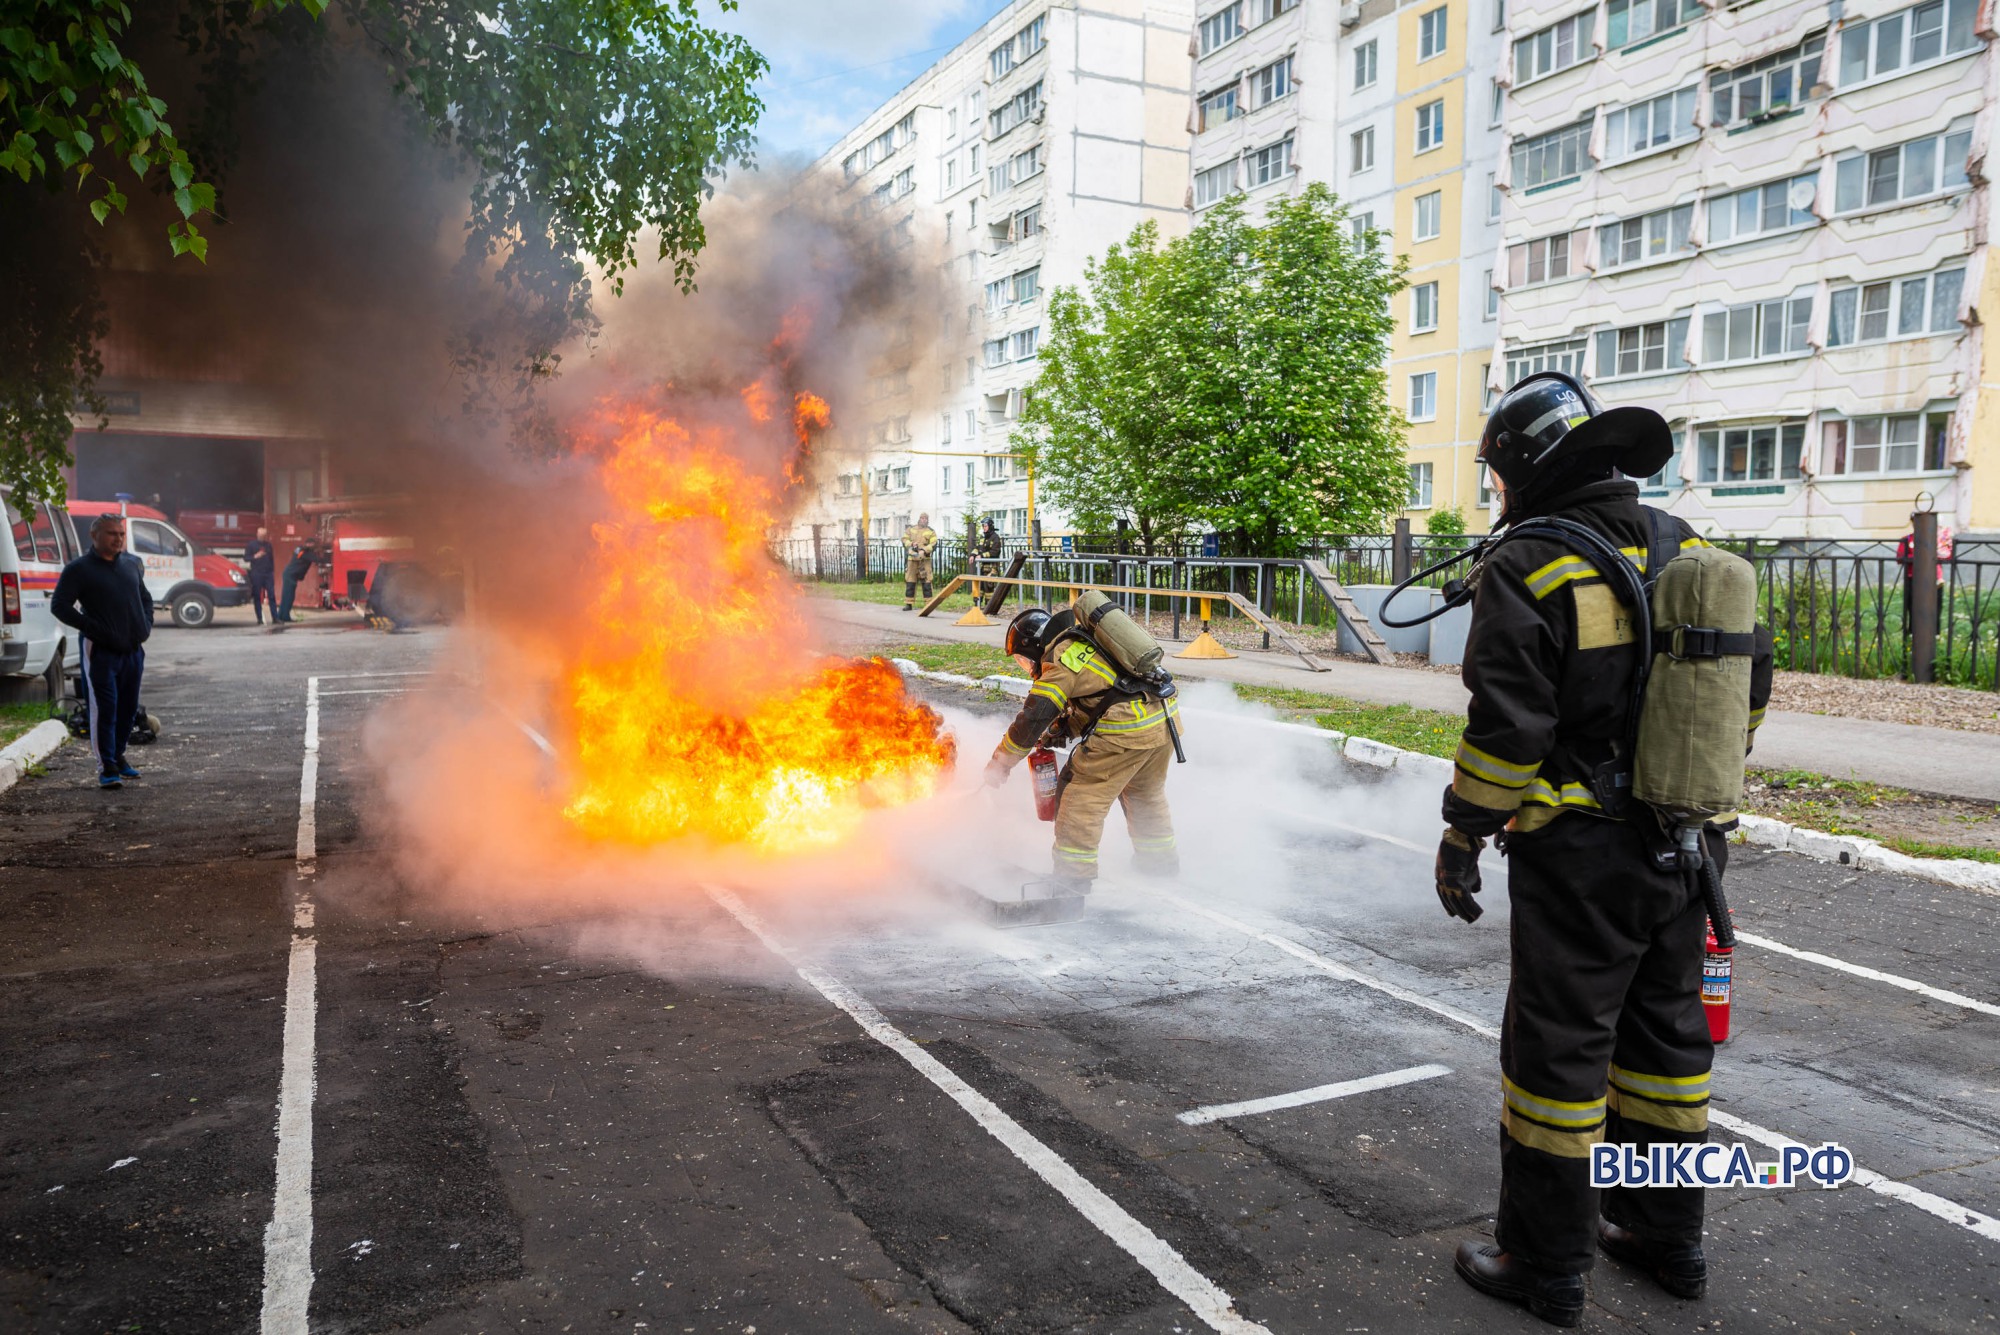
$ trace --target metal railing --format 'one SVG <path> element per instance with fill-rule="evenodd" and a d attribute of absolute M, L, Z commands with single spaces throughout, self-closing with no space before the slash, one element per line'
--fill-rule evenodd
<path fill-rule="evenodd" d="M 1758 577 L 1760 619 L 1773 630 L 1778 669 L 1862 678 L 1900 677 L 1914 673 L 1909 566 L 1897 560 L 1894 540 L 1720 539 L 1716 543 L 1750 559 Z M 1117 539 L 1071 539 L 1071 550 L 1030 552 L 1027 538 L 1004 539 L 1002 556 L 969 567 L 963 539 L 945 538 L 933 553 L 934 580 L 940 587 L 957 574 L 1002 575 L 1016 553 L 1028 553 L 1021 575 L 1037 580 L 1131 591 L 1122 599 L 1134 613 L 1163 613 L 1172 636 L 1180 639 L 1179 599 L 1146 599 L 1148 589 L 1238 594 L 1272 617 L 1305 628 L 1332 629 L 1336 611 L 1303 568 L 1301 558 L 1205 555 L 1198 538 L 1148 556 L 1117 551 Z M 2000 538 L 1960 538 L 1951 560 L 1939 562 L 1935 681 L 2000 691 Z M 1301 545 L 1301 556 L 1322 560 L 1343 586 L 1383 585 L 1472 546 L 1479 537 L 1380 534 L 1326 537 Z M 774 552 L 793 574 L 804 579 L 854 581 L 861 566 L 857 541 L 800 539 L 777 542 Z M 870 540 L 865 568 L 868 581 L 901 583 L 905 552 L 897 540 Z M 1214 609 L 1217 622 L 1239 618 L 1235 609 L 1220 601 Z M 1056 597 L 1044 588 L 1036 597 L 1047 605 Z"/>

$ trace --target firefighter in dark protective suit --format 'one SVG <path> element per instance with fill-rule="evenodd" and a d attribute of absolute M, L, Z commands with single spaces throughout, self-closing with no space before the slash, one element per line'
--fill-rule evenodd
<path fill-rule="evenodd" d="M 1502 1032 L 1501 1189 L 1494 1245 L 1468 1241 L 1457 1248 L 1456 1271 L 1476 1289 L 1521 1304 L 1557 1326 L 1578 1324 L 1595 1247 L 1646 1272 L 1676 1297 L 1699 1298 L 1706 1286 L 1702 1188 L 1591 1188 L 1587 1158 L 1594 1143 L 1706 1142 L 1712 1045 L 1700 1000 L 1706 904 L 1693 879 L 1660 858 L 1668 836 L 1652 809 L 1620 795 L 1631 779 L 1630 739 L 1638 656 L 1632 613 L 1594 562 L 1565 541 L 1526 534 L 1499 542 L 1478 566 L 1463 677 L 1473 696 L 1442 812 L 1447 825 L 1437 857 L 1436 888 L 1447 912 L 1469 922 L 1480 916 L 1478 854 L 1488 837 L 1500 838 L 1510 868 L 1511 972 Z M 1576 521 L 1609 540 L 1641 571 L 1703 541 L 1684 524 L 1641 507 L 1635 482 L 1665 466 L 1674 449 L 1667 422 L 1647 408 L 1602 409 L 1582 385 L 1562 373 L 1537 373 L 1502 396 L 1486 427 L 1479 455 L 1502 493 L 1501 526 L 1546 516 Z M 1751 736 L 1770 693 L 1770 637 L 1759 629 L 1750 677 Z M 1702 835 L 1720 864 L 1727 817 Z"/>
<path fill-rule="evenodd" d="M 1142 689 L 1121 689 L 1122 675 L 1106 653 L 1078 631 L 1074 613 L 1030 607 L 1015 616 L 1006 632 L 1006 649 L 1036 678 L 1028 697 L 986 766 L 985 781 L 996 788 L 1039 742 L 1076 741 L 1060 774 L 1054 836 L 1052 894 L 1087 894 L 1096 875 L 1103 825 L 1114 801 L 1123 807 L 1140 872 L 1171 877 L 1180 870 L 1174 832 L 1164 789 L 1174 752 L 1169 720 L 1178 728 L 1178 698 L 1161 699 Z"/>

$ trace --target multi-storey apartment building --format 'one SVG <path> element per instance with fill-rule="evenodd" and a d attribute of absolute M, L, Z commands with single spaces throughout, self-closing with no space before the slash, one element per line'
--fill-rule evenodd
<path fill-rule="evenodd" d="M 1655 406 L 1674 423 L 1681 452 L 1645 490 L 1704 531 L 1833 537 L 1900 534 L 1924 494 L 1959 528 L 2000 525 L 2000 476 L 1977 486 L 1978 464 L 2000 475 L 2000 408 L 1989 385 L 1999 379 L 1979 320 L 2000 282 L 1984 265 L 1992 226 L 1981 117 L 1994 104 L 1995 58 L 1975 0 L 1775 0 L 1709 9 L 1694 0 L 1516 0 L 1508 12 L 1505 250 L 1498 262 L 1503 350 L 1488 382 L 1494 389 L 1544 366 L 1582 373 L 1603 399 Z"/>
<path fill-rule="evenodd" d="M 910 340 L 931 355 L 931 364 L 880 368 L 857 412 L 837 410 L 829 474 L 794 530 L 852 537 L 864 529 L 875 538 L 895 537 L 923 511 L 941 532 L 959 533 L 968 514 L 990 517 L 1004 534 L 1026 537 L 1031 529 L 1027 469 L 1009 455 L 1009 437 L 1034 376 L 1048 290 L 1082 281 L 1085 263 L 1149 218 L 1169 237 L 1185 230 L 1188 171 L 1189 34 L 1193 0 L 1017 0 L 898 93 L 826 153 L 817 166 L 892 239 L 939 265 L 948 297 L 942 313 L 912 312 L 912 319 L 941 318 L 941 329 Z M 1062 515 L 1043 513 L 1035 522 L 1048 534 L 1065 530 Z"/>
<path fill-rule="evenodd" d="M 1355 233 L 1410 257 L 1409 290 L 1400 297 L 1390 356 L 1390 393 L 1410 418 L 1411 513 L 1419 522 L 1436 508 L 1453 507 L 1480 523 L 1482 498 L 1472 452 L 1483 424 L 1483 394 L 1497 325 L 1489 272 L 1498 237 L 1494 184 L 1500 145 L 1499 87 L 1493 78 L 1504 43 L 1494 11 L 1474 11 L 1474 0 L 1199 0 L 1196 16 L 1191 207 L 1196 215 L 1240 191 L 1254 217 L 1274 198 L 1314 181 L 1329 182 L 1348 206 Z"/>

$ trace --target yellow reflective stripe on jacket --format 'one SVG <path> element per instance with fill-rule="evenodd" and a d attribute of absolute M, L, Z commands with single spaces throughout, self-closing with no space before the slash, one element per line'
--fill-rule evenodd
<path fill-rule="evenodd" d="M 1600 804 L 1584 784 L 1576 782 L 1565 782 L 1559 790 L 1546 779 L 1536 778 L 1527 787 L 1521 801 L 1525 803 L 1556 807 L 1566 807 L 1588 809 L 1601 809 Z"/>
<path fill-rule="evenodd" d="M 1751 730 L 1755 730 L 1763 723 L 1766 713 L 1766 708 L 1757 708 L 1750 711 L 1748 725 Z"/>
<path fill-rule="evenodd" d="M 1029 754 L 1029 748 L 1018 745 L 1010 737 L 1003 734 L 1002 746 L 1006 754 L 1017 758 Z"/>
<path fill-rule="evenodd" d="M 1532 595 L 1539 601 L 1569 581 L 1601 577 L 1600 573 L 1586 558 L 1569 553 L 1529 573 L 1524 582 Z M 1646 573 L 1648 552 L 1643 548 L 1623 547 L 1621 551 L 1641 573 Z M 1681 541 L 1680 550 L 1709 546 L 1705 539 L 1691 537 Z"/>
<path fill-rule="evenodd" d="M 1070 701 L 1069 695 L 1052 681 L 1044 679 L 1037 681 L 1029 693 L 1030 697 L 1038 696 L 1050 701 L 1060 710 L 1065 709 Z"/>
<path fill-rule="evenodd" d="M 1517 789 L 1525 787 L 1539 771 L 1540 763 L 1520 764 L 1505 760 L 1474 746 L 1462 737 L 1458 745 L 1454 761 L 1457 768 L 1481 780 L 1500 787 Z"/>
<path fill-rule="evenodd" d="M 1134 733 L 1161 726 L 1169 717 L 1179 719 L 1179 699 L 1168 700 L 1163 707 L 1140 698 L 1130 702 L 1133 713 L 1129 719 L 1106 719 L 1097 725 L 1097 731 L 1105 733 Z"/>
<path fill-rule="evenodd" d="M 1507 1136 L 1518 1144 L 1560 1157 L 1579 1159 L 1588 1158 L 1592 1146 L 1603 1141 L 1605 1131 L 1601 1122 L 1587 1129 L 1570 1130 L 1553 1128 L 1516 1112 L 1512 1107 L 1503 1105 L 1501 1116 L 1502 1127 Z"/>
<path fill-rule="evenodd" d="M 1706 1094 L 1695 1104 L 1667 1103 L 1619 1089 L 1613 1085 L 1608 1094 L 1608 1107 L 1622 1119 L 1677 1132 L 1691 1133 L 1706 1131 L 1709 1123 L 1709 1104 Z"/>
<path fill-rule="evenodd" d="M 1507 1107 L 1521 1114 L 1560 1128 L 1583 1129 L 1602 1123 L 1607 1103 L 1605 1096 L 1583 1101 L 1562 1101 L 1535 1095 L 1503 1075 L 1503 1097 Z"/>

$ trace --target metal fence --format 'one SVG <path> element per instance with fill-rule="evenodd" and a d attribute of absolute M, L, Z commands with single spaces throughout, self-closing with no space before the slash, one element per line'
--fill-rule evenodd
<path fill-rule="evenodd" d="M 1912 668 L 1909 568 L 1897 560 L 1895 540 L 1760 539 L 1717 539 L 1751 561 L 1758 575 L 1761 618 L 1773 630 L 1779 669 L 1866 678 L 1906 676 Z M 1133 610 L 1185 616 L 1179 600 L 1147 600 L 1146 591 L 1237 592 L 1275 618 L 1308 628 L 1330 628 L 1335 612 L 1298 559 L 1208 555 L 1198 538 L 1148 556 L 1119 551 L 1116 539 L 1072 539 L 1069 551 L 1030 552 L 1027 539 L 1006 539 L 1001 558 L 983 561 L 979 573 L 968 569 L 965 541 L 946 537 L 936 547 L 933 564 L 938 587 L 961 573 L 1002 574 L 1016 553 L 1028 552 L 1024 577 L 1131 591 L 1125 600 Z M 2000 539 L 1961 538 L 1951 560 L 1940 562 L 1935 679 L 1942 683 L 2000 691 Z M 1472 546 L 1480 538 L 1384 534 L 1321 538 L 1303 545 L 1303 554 L 1323 562 L 1344 585 L 1383 585 Z M 854 581 L 860 566 L 859 543 L 850 539 L 780 541 L 775 552 L 793 574 L 803 579 Z M 906 555 L 897 540 L 868 542 L 866 579 L 900 584 Z M 1235 610 L 1220 602 L 1210 609 L 1218 622 L 1238 618 Z M 1423 581 L 1435 586 L 1464 568 Z M 1044 589 L 1037 598 L 1046 604 L 1056 595 Z"/>

